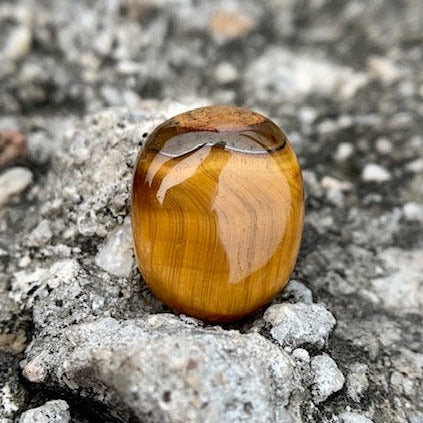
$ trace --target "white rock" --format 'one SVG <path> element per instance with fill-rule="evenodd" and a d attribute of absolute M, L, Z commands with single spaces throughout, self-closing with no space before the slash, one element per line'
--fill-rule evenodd
<path fill-rule="evenodd" d="M 18 263 L 19 267 L 23 268 L 27 267 L 31 263 L 31 259 L 29 255 L 25 255 L 20 259 Z"/>
<path fill-rule="evenodd" d="M 12 389 L 11 389 L 10 385 L 6 383 L 5 385 L 0 388 L 0 404 L 2 407 L 2 414 L 6 417 L 12 417 L 19 408 L 19 404 L 16 404 Z"/>
<path fill-rule="evenodd" d="M 270 85 L 273 95 L 281 95 L 290 100 L 297 100 L 312 93 L 315 93 L 328 96 L 336 94 L 344 98 L 351 98 L 357 90 L 367 82 L 367 76 L 363 73 L 355 72 L 352 68 L 339 66 L 331 62 L 309 54 L 299 54 L 280 47 L 270 47 L 259 58 L 250 65 L 246 72 L 247 82 L 257 91 L 269 90 Z"/>
<path fill-rule="evenodd" d="M 317 112 L 315 108 L 305 106 L 305 107 L 300 108 L 298 112 L 299 119 L 306 125 L 313 123 L 317 116 Z"/>
<path fill-rule="evenodd" d="M 369 386 L 368 378 L 367 377 L 368 367 L 366 364 L 358 363 L 352 363 L 350 371 L 347 377 L 347 383 L 346 381 L 348 395 L 353 401 L 358 402 L 360 401 L 363 395 L 367 390 Z"/>
<path fill-rule="evenodd" d="M 385 57 L 377 56 L 373 56 L 368 59 L 368 66 L 371 74 L 373 74 L 377 78 L 381 80 L 385 84 L 389 84 L 395 81 L 401 75 L 399 70 L 392 61 Z"/>
<path fill-rule="evenodd" d="M 338 206 L 342 206 L 344 198 L 343 192 L 348 191 L 352 189 L 352 184 L 347 181 L 341 181 L 329 176 L 324 176 L 321 182 L 321 187 L 325 190 L 326 194 L 326 198 L 332 203 Z"/>
<path fill-rule="evenodd" d="M 43 219 L 32 232 L 31 235 L 38 241 L 47 241 L 51 239 L 52 237 L 52 231 L 51 231 L 49 222 L 45 219 Z"/>
<path fill-rule="evenodd" d="M 291 280 L 286 287 L 283 292 L 284 298 L 291 297 L 295 298 L 295 302 L 301 302 L 309 304 L 313 303 L 313 299 L 312 292 L 306 285 L 296 280 Z"/>
<path fill-rule="evenodd" d="M 423 204 L 418 203 L 414 202 L 407 202 L 403 207 L 403 212 L 406 219 L 410 221 L 414 221 L 423 222 Z"/>
<path fill-rule="evenodd" d="M 343 142 L 339 144 L 335 153 L 334 158 L 337 162 L 343 162 L 350 158 L 354 151 L 354 147 L 351 143 Z"/>
<path fill-rule="evenodd" d="M 312 390 L 312 394 L 315 402 L 320 403 L 324 401 L 333 393 L 339 391 L 343 387 L 345 380 L 344 376 L 337 366 L 336 362 L 326 354 L 322 354 L 314 357 L 311 361 L 311 367 L 314 378 L 314 382 Z"/>
<path fill-rule="evenodd" d="M 317 128 L 320 134 L 325 135 L 331 134 L 339 130 L 339 127 L 338 122 L 332 119 L 326 119 L 322 121 L 322 122 L 318 124 Z"/>
<path fill-rule="evenodd" d="M 26 168 L 20 167 L 15 167 L 5 171 L 5 172 L 0 175 L 0 207 L 7 202 L 11 196 L 18 194 L 25 190 L 31 183 L 33 179 L 32 172 Z"/>
<path fill-rule="evenodd" d="M 341 422 L 342 423 L 373 423 L 373 421 L 360 414 L 352 412 L 344 412 L 346 413 L 342 413 L 338 416 Z"/>
<path fill-rule="evenodd" d="M 29 51 L 31 47 L 32 37 L 31 31 L 29 26 L 24 25 L 20 25 L 11 32 L 5 46 L 3 53 L 5 57 L 9 60 L 15 61 L 20 59 L 26 55 Z"/>
<path fill-rule="evenodd" d="M 392 247 L 385 250 L 379 255 L 384 261 L 388 272 L 386 276 L 378 278 L 372 280 L 372 290 L 378 297 L 384 306 L 393 310 L 399 314 L 413 312 L 417 313 L 423 309 L 423 250 L 419 249 L 413 250 L 403 250 L 399 248 Z"/>
<path fill-rule="evenodd" d="M 308 351 L 302 348 L 297 348 L 292 352 L 292 356 L 296 359 L 304 362 L 307 363 L 310 361 L 310 356 Z"/>
<path fill-rule="evenodd" d="M 129 219 L 124 224 L 114 229 L 109 235 L 105 243 L 96 256 L 95 261 L 98 266 L 110 273 L 116 276 L 129 276 L 134 262 L 133 258 L 132 237 Z"/>
<path fill-rule="evenodd" d="M 376 147 L 377 152 L 384 154 L 388 154 L 392 152 L 393 146 L 392 148 L 392 143 L 389 139 L 384 137 L 381 137 L 376 140 L 375 148 Z"/>
<path fill-rule="evenodd" d="M 302 174 L 304 182 L 306 195 L 308 195 L 309 194 L 319 198 L 323 195 L 323 190 L 318 180 L 316 174 L 312 171 L 306 169 L 302 171 Z"/>
<path fill-rule="evenodd" d="M 387 181 L 391 179 L 391 176 L 389 172 L 383 167 L 377 164 L 373 163 L 368 163 L 364 168 L 362 172 L 362 180 L 366 182 L 383 182 Z"/>
<path fill-rule="evenodd" d="M 215 70 L 215 77 L 218 83 L 222 84 L 226 84 L 234 82 L 238 77 L 239 74 L 238 71 L 231 63 L 227 62 L 223 62 L 219 64 L 218 65 Z"/>
<path fill-rule="evenodd" d="M 418 173 L 423 172 L 423 159 L 421 158 L 420 158 L 410 162 L 406 165 L 406 169 L 411 172 L 416 173 Z"/>
<path fill-rule="evenodd" d="M 330 176 L 324 176 L 321 182 L 321 186 L 326 190 L 334 189 L 340 191 L 347 191 L 351 190 L 353 186 L 350 182 L 346 181 L 342 181 L 337 179 Z"/>
<path fill-rule="evenodd" d="M 20 418 L 19 423 L 69 423 L 71 420 L 68 404 L 62 400 L 52 400 L 54 401 L 49 401 L 39 407 L 28 410 L 22 414 Z"/>
<path fill-rule="evenodd" d="M 323 347 L 328 337 L 335 325 L 336 321 L 332 314 L 321 304 L 308 304 L 299 302 L 294 304 L 286 303 L 273 305 L 268 308 L 263 316 L 265 321 L 271 324 L 272 328 L 270 332 L 273 338 L 277 340 L 282 346 L 291 346 L 295 347 L 307 344 L 313 344 L 319 348 Z"/>

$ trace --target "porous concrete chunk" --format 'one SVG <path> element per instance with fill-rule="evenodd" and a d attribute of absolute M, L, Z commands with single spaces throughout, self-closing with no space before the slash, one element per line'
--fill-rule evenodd
<path fill-rule="evenodd" d="M 368 366 L 362 363 L 352 363 L 350 372 L 347 376 L 347 383 L 346 381 L 348 395 L 354 402 L 359 402 L 369 387 L 369 383 L 367 375 L 368 370 Z"/>
<path fill-rule="evenodd" d="M 323 402 L 332 394 L 342 389 L 345 379 L 334 360 L 326 354 L 322 354 L 314 357 L 311 361 L 311 367 L 314 378 L 314 382 L 312 392 L 314 400 L 317 404 Z"/>
<path fill-rule="evenodd" d="M 0 207 L 8 201 L 11 196 L 19 194 L 25 190 L 31 183 L 33 179 L 32 171 L 23 167 L 14 167 L 3 172 L 0 176 Z"/>
<path fill-rule="evenodd" d="M 20 418 L 19 423 L 69 423 L 71 420 L 68 404 L 62 400 L 53 400 L 47 402 L 43 405 L 39 407 L 28 410 L 22 414 Z"/>
<path fill-rule="evenodd" d="M 299 302 L 294 304 L 285 303 L 273 305 L 267 309 L 264 315 L 264 319 L 272 325 L 270 332 L 273 337 L 282 345 L 296 347 L 306 344 L 312 344 L 319 348 L 323 347 L 328 337 L 335 325 L 336 321 L 332 314 L 321 304 L 308 304 Z"/>
<path fill-rule="evenodd" d="M 75 325 L 66 328 L 55 350 L 45 354 L 42 346 L 34 348 L 24 364 L 24 373 L 28 378 L 28 370 L 40 369 L 49 376 L 52 383 L 83 395 L 87 393 L 102 401 L 122 418 L 126 419 L 131 415 L 142 421 L 161 422 L 180 422 L 193 421 L 216 422 L 251 421 L 258 422 L 283 421 L 292 391 L 297 385 L 293 365 L 288 355 L 259 334 L 242 334 L 217 328 L 202 328 L 193 321 L 184 322 L 173 315 L 160 314 L 144 319 L 120 321 L 110 318 L 102 318 L 95 322 Z"/>
<path fill-rule="evenodd" d="M 133 258 L 132 235 L 129 219 L 127 219 L 124 224 L 115 228 L 108 236 L 104 244 L 96 256 L 95 261 L 98 266 L 110 273 L 116 276 L 129 276 L 134 262 Z"/>

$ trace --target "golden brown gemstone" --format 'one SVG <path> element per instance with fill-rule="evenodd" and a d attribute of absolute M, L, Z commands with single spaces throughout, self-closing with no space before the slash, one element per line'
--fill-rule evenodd
<path fill-rule="evenodd" d="M 132 188 L 132 226 L 137 261 L 143 277 L 153 292 L 164 302 L 178 311 L 209 321 L 228 321 L 247 315 L 270 301 L 285 285 L 293 269 L 299 250 L 303 227 L 304 207 L 302 177 L 296 157 L 284 133 L 271 120 L 249 110 L 230 106 L 212 106 L 196 109 L 174 117 L 160 125 L 152 132 L 138 158 Z"/>

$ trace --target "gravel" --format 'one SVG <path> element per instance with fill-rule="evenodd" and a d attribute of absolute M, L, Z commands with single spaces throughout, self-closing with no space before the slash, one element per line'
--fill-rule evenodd
<path fill-rule="evenodd" d="M 345 379 L 342 373 L 337 366 L 336 362 L 326 354 L 316 355 L 311 361 L 311 367 L 314 379 L 312 392 L 315 402 L 319 403 L 324 401 L 332 394 L 342 389 Z"/>
<path fill-rule="evenodd" d="M 279 304 L 273 305 L 267 309 L 263 317 L 265 321 L 271 325 L 270 333 L 275 340 L 283 346 L 288 345 L 296 347 L 306 344 L 310 344 L 319 348 L 323 347 L 335 325 L 336 321 L 332 314 L 323 306 L 319 304 L 307 304 L 299 302 L 295 304 Z"/>
<path fill-rule="evenodd" d="M 60 398 L 76 423 L 106 421 L 165 422 L 189 421 L 327 423 L 356 422 L 419 423 L 423 415 L 422 251 L 423 157 L 421 49 L 423 9 L 421 0 L 362 2 L 353 1 L 277 2 L 272 0 L 218 1 L 112 0 L 107 2 L 6 0 L 0 6 L 0 422 L 12 423 Z M 152 296 L 138 273 L 130 245 L 128 204 L 130 182 L 136 157 L 147 135 L 166 118 L 195 106 L 225 103 L 248 106 L 271 117 L 286 131 L 299 158 L 306 187 L 306 219 L 302 247 L 291 282 L 273 302 L 246 320 L 222 327 L 208 325 L 174 313 Z"/>

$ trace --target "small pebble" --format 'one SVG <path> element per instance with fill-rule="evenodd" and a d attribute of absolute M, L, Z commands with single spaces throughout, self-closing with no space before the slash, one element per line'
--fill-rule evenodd
<path fill-rule="evenodd" d="M 310 356 L 307 350 L 306 350 L 302 348 L 297 348 L 292 352 L 292 356 L 296 359 L 303 362 L 308 363 L 310 360 Z"/>
<path fill-rule="evenodd" d="M 18 131 L 14 130 L 5 130 L 0 132 L 0 169 L 1 169 L 21 159 L 25 158 L 27 151 L 27 140 L 25 136 Z"/>
<path fill-rule="evenodd" d="M 309 125 L 314 122 L 317 116 L 317 112 L 315 108 L 309 107 L 303 107 L 299 109 L 298 114 L 299 118 L 304 125 Z"/>
<path fill-rule="evenodd" d="M 314 375 L 314 385 L 312 391 L 313 397 L 315 402 L 318 403 L 324 402 L 332 393 L 339 391 L 344 386 L 345 379 L 334 360 L 326 354 L 322 354 L 314 357 L 311 361 L 311 368 Z"/>
<path fill-rule="evenodd" d="M 415 202 L 407 202 L 403 207 L 403 212 L 406 219 L 410 221 L 414 221 L 423 222 L 423 204 L 422 204 Z"/>
<path fill-rule="evenodd" d="M 33 178 L 32 172 L 26 168 L 20 167 L 15 167 L 10 169 L 9 169 L 0 175 L 0 206 L 6 203 L 12 196 L 20 193 L 26 189 L 32 182 Z"/>
<path fill-rule="evenodd" d="M 366 182 L 385 182 L 391 179 L 391 176 L 389 172 L 383 167 L 377 164 L 373 163 L 368 163 L 363 170 L 362 175 L 362 180 Z"/>
<path fill-rule="evenodd" d="M 398 69 L 388 58 L 379 56 L 373 56 L 368 59 L 368 66 L 371 73 L 385 84 L 389 84 L 395 81 L 399 77 L 400 73 Z"/>
<path fill-rule="evenodd" d="M 352 363 L 350 372 L 347 376 L 347 383 L 346 381 L 348 395 L 354 402 L 359 402 L 364 394 L 367 390 L 369 386 L 368 377 L 367 379 L 368 366 L 362 363 Z"/>
<path fill-rule="evenodd" d="M 24 57 L 29 51 L 31 47 L 32 40 L 32 36 L 31 31 L 29 26 L 21 25 L 14 29 L 14 31 L 10 33 L 9 37 L 5 45 L 3 53 L 6 58 L 13 61 L 16 61 Z"/>
<path fill-rule="evenodd" d="M 410 162 L 406 165 L 406 169 L 411 172 L 415 173 L 419 173 L 423 172 L 423 159 L 421 158 L 420 158 Z"/>
<path fill-rule="evenodd" d="M 296 347 L 307 344 L 312 344 L 319 348 L 323 347 L 328 337 L 335 325 L 336 321 L 332 314 L 321 304 L 309 304 L 298 302 L 294 304 L 286 303 L 276 304 L 269 307 L 264 314 L 264 320 L 272 325 L 270 332 L 273 338 L 279 342 L 281 346 L 291 346 Z"/>
<path fill-rule="evenodd" d="M 108 272 L 116 276 L 129 276 L 134 261 L 133 259 L 132 240 L 131 229 L 128 221 L 126 221 L 124 225 L 119 226 L 110 233 L 106 241 L 95 258 L 95 263 Z"/>
<path fill-rule="evenodd" d="M 376 139 L 376 146 L 375 144 L 376 149 L 379 153 L 386 154 L 388 154 L 392 152 L 392 144 L 390 140 L 384 137 L 383 137 Z"/>
<path fill-rule="evenodd" d="M 339 162 L 343 162 L 345 161 L 351 157 L 354 151 L 354 146 L 350 143 L 343 142 L 338 145 L 338 146 L 334 156 L 335 161 Z"/>
<path fill-rule="evenodd" d="M 256 23 L 250 16 L 235 12 L 224 10 L 217 10 L 212 16 L 210 20 L 210 32 L 217 38 L 227 40 L 239 38 L 248 34 L 256 25 Z"/>
<path fill-rule="evenodd" d="M 227 62 L 222 62 L 216 67 L 215 72 L 215 77 L 217 82 L 222 85 L 231 83 L 238 79 L 238 75 L 239 75 L 237 70 L 231 63 Z"/>

